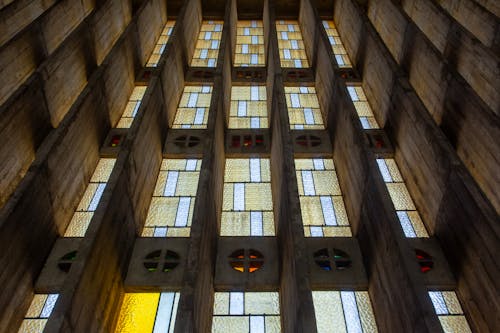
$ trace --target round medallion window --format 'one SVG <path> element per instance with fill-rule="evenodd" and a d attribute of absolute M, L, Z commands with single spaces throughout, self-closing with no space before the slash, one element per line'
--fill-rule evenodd
<path fill-rule="evenodd" d="M 325 248 L 319 250 L 314 253 L 314 260 L 317 265 L 322 269 L 326 271 L 331 271 L 334 267 L 338 270 L 344 270 L 350 268 L 352 264 L 350 257 L 347 253 L 341 250 L 334 248 L 330 250 Z"/>
<path fill-rule="evenodd" d="M 416 259 L 417 257 L 417 262 L 419 263 L 420 269 L 422 273 L 426 273 L 431 270 L 434 266 L 434 262 L 432 256 L 428 254 L 428 253 L 419 249 L 415 249 Z"/>
<path fill-rule="evenodd" d="M 234 270 L 241 272 L 248 272 L 252 273 L 256 271 L 262 267 L 264 262 L 264 256 L 260 252 L 253 249 L 240 249 L 233 252 L 229 257 L 229 263 Z"/>
<path fill-rule="evenodd" d="M 170 250 L 166 250 L 165 254 L 162 256 L 162 250 L 157 250 L 150 253 L 145 256 L 143 264 L 146 269 L 150 272 L 155 272 L 160 270 L 164 272 L 170 272 L 178 266 L 180 262 L 180 256 L 175 252 Z"/>
<path fill-rule="evenodd" d="M 200 142 L 200 138 L 195 136 L 187 135 L 181 135 L 183 136 L 176 137 L 173 142 L 177 146 L 183 148 L 188 147 L 192 147 L 197 146 Z"/>
<path fill-rule="evenodd" d="M 304 147 L 315 147 L 320 145 L 321 143 L 321 138 L 318 137 L 314 135 L 301 135 L 297 137 L 296 138 L 295 140 L 296 144 L 297 144 Z"/>
<path fill-rule="evenodd" d="M 67 253 L 60 258 L 57 265 L 60 270 L 67 273 L 70 269 L 72 264 L 76 258 L 77 252 L 76 250 Z"/>

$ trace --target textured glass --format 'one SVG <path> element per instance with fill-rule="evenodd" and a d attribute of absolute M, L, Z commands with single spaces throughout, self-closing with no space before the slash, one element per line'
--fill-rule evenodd
<path fill-rule="evenodd" d="M 324 219 L 324 223 L 329 226 L 337 225 L 335 213 L 333 206 L 332 198 L 323 196 L 321 197 L 320 198 L 321 206 L 323 214 Z"/>
<path fill-rule="evenodd" d="M 358 311 L 355 297 L 354 292 L 342 291 L 341 296 L 343 306 L 345 321 L 346 321 L 347 331 L 350 333 L 362 333 L 361 323 Z"/>
<path fill-rule="evenodd" d="M 368 292 L 364 291 L 357 291 L 355 293 L 358 310 L 360 316 L 363 332 L 377 332 L 377 328 L 373 311 L 369 297 Z"/>
<path fill-rule="evenodd" d="M 234 315 L 241 315 L 245 314 L 244 301 L 244 293 L 242 292 L 231 292 L 229 296 L 229 314 Z"/>
<path fill-rule="evenodd" d="M 250 235 L 253 236 L 263 236 L 263 216 L 262 212 L 251 212 L 250 215 Z"/>
<path fill-rule="evenodd" d="M 167 21 L 162 31 L 155 47 L 151 55 L 146 64 L 147 67 L 156 67 L 161 56 L 165 49 L 165 47 L 167 43 L 172 31 L 175 24 L 175 21 L 169 20 L 171 21 Z"/>
<path fill-rule="evenodd" d="M 329 39 L 332 46 L 332 49 L 336 59 L 339 67 L 352 67 L 350 60 L 345 49 L 342 45 L 339 35 L 336 29 L 333 21 L 327 21 L 323 21 L 323 26 Z"/>
<path fill-rule="evenodd" d="M 93 216 L 93 212 L 75 212 L 65 232 L 64 237 L 84 237 L 86 231 L 91 220 Z"/>
<path fill-rule="evenodd" d="M 318 333 L 347 333 L 340 296 L 339 291 L 313 291 L 312 295 Z"/>
<path fill-rule="evenodd" d="M 290 125 L 292 129 L 324 129 L 323 118 L 320 110 L 316 92 L 314 87 L 306 87 L 284 87 Z"/>
<path fill-rule="evenodd" d="M 384 159 L 376 159 L 377 162 L 379 170 L 382 175 L 384 182 L 391 182 L 393 181 L 388 168 L 387 164 L 386 164 Z"/>
<path fill-rule="evenodd" d="M 160 293 L 126 293 L 122 304 L 115 332 L 125 333 L 148 332 L 152 332 L 154 325 Z"/>
<path fill-rule="evenodd" d="M 229 294 L 231 293 L 225 292 L 216 292 L 214 295 L 214 312 L 213 310 L 214 315 L 224 315 L 229 314 Z"/>
<path fill-rule="evenodd" d="M 223 21 L 203 21 L 200 30 L 193 57 L 191 62 L 191 66 L 196 67 L 216 67 L 220 41 L 222 34 Z"/>
<path fill-rule="evenodd" d="M 400 224 L 406 237 L 412 238 L 417 237 L 410 219 L 409 218 L 406 211 L 396 211 L 397 215 L 400 222 Z"/>
<path fill-rule="evenodd" d="M 449 314 L 445 301 L 443 297 L 442 292 L 438 291 L 430 291 L 428 293 L 435 309 L 436 314 L 441 315 L 446 314 L 444 315 Z"/>
<path fill-rule="evenodd" d="M 262 21 L 237 21 L 236 38 L 235 57 L 234 65 L 243 67 L 248 66 L 265 66 L 264 53 L 264 34 Z"/>
<path fill-rule="evenodd" d="M 384 160 L 386 164 L 392 178 L 394 182 L 402 182 L 404 181 L 399 171 L 399 169 L 394 159 L 386 159 Z"/>
<path fill-rule="evenodd" d="M 154 326 L 153 333 L 170 333 L 174 331 L 175 321 L 175 316 L 179 299 L 179 293 L 169 292 L 162 292 L 160 296 L 157 313 Z"/>
<path fill-rule="evenodd" d="M 266 87 L 264 86 L 233 86 L 231 92 L 231 98 L 229 120 L 228 128 L 266 128 L 268 123 L 267 118 Z"/>
<path fill-rule="evenodd" d="M 439 319 L 444 332 L 447 333 L 465 333 L 472 332 L 469 326 L 465 317 L 466 316 L 438 316 Z"/>
<path fill-rule="evenodd" d="M 107 182 L 110 176 L 116 160 L 115 158 L 101 158 L 98 163 L 94 172 L 91 179 L 91 182 L 103 182 L 101 183 Z"/>
<path fill-rule="evenodd" d="M 24 319 L 20 327 L 18 332 L 21 333 L 43 333 L 46 324 L 48 320 L 49 319 Z"/>
<path fill-rule="evenodd" d="M 265 332 L 265 329 L 264 316 L 250 316 L 250 331 L 251 333 L 255 332 L 256 333 Z"/>
<path fill-rule="evenodd" d="M 211 86 L 185 86 L 184 90 L 178 105 L 177 111 L 174 118 L 172 128 L 188 128 L 201 129 L 206 128 L 208 120 L 208 115 L 212 91 Z"/>
<path fill-rule="evenodd" d="M 372 128 L 376 129 L 380 128 L 375 118 L 372 110 L 367 100 L 362 87 L 360 86 L 347 86 L 347 89 L 364 129 L 372 129 Z M 344 50 L 343 49 L 338 50 Z"/>
<path fill-rule="evenodd" d="M 98 188 L 99 184 L 97 183 L 89 183 L 85 191 L 77 208 L 77 211 L 89 211 L 89 207 L 96 192 Z"/>
<path fill-rule="evenodd" d="M 450 314 L 463 314 L 463 311 L 461 307 L 458 299 L 454 291 L 443 291 L 442 294 L 448 310 Z"/>
<path fill-rule="evenodd" d="M 245 333 L 249 332 L 249 320 L 247 316 L 214 316 L 212 323 L 212 332 L 215 333 L 243 332 Z"/>
<path fill-rule="evenodd" d="M 281 326 L 280 317 L 278 316 L 266 316 L 265 319 L 265 325 L 266 333 L 280 333 L 281 331 Z"/>
<path fill-rule="evenodd" d="M 48 318 L 52 312 L 57 301 L 59 295 L 57 294 L 50 294 L 48 295 L 43 308 L 40 314 L 40 317 L 43 318 Z"/>
<path fill-rule="evenodd" d="M 47 299 L 48 295 L 46 294 L 35 294 L 28 310 L 25 316 L 27 318 L 36 318 L 40 317 L 40 315 Z"/>
<path fill-rule="evenodd" d="M 270 314 L 279 315 L 279 294 L 276 292 L 245 292 L 245 314 Z"/>
<path fill-rule="evenodd" d="M 102 183 L 98 185 L 93 197 L 88 207 L 88 211 L 95 211 L 101 198 L 103 193 L 106 186 L 107 185 Z"/>
<path fill-rule="evenodd" d="M 129 100 L 116 127 L 119 128 L 128 128 L 132 125 L 133 120 L 136 115 L 141 103 L 143 97 L 148 86 L 135 86 L 130 96 L 129 95 Z"/>
<path fill-rule="evenodd" d="M 386 185 L 393 203 L 396 210 L 414 210 L 416 209 L 414 205 L 410 195 L 404 183 L 387 183 Z"/>
<path fill-rule="evenodd" d="M 281 20 L 276 22 L 276 26 L 281 65 L 281 67 L 288 67 L 307 68 L 309 66 L 300 28 L 297 21 L 285 21 Z"/>

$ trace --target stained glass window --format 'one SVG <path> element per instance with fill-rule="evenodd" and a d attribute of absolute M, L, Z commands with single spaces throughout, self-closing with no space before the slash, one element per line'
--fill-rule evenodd
<path fill-rule="evenodd" d="M 231 92 L 231 102 L 228 128 L 268 128 L 267 104 L 266 99 L 266 86 L 233 86 Z"/>
<path fill-rule="evenodd" d="M 161 293 L 126 293 L 124 297 L 115 332 L 126 333 L 134 333 L 138 332 L 149 333 L 173 333 L 174 331 L 177 310 L 180 294 L 179 292 L 163 292 Z"/>
<path fill-rule="evenodd" d="M 221 220 L 221 236 L 275 236 L 273 213 L 273 205 L 270 178 L 270 163 L 269 159 L 259 158 L 253 158 L 249 159 L 226 159 L 223 196 L 223 204 Z"/>
<path fill-rule="evenodd" d="M 352 236 L 348 219 L 345 208 L 344 202 L 332 159 L 326 159 L 319 158 L 315 159 L 295 159 L 296 174 L 298 185 L 300 203 L 305 236 L 308 237 L 350 237 Z"/>
<path fill-rule="evenodd" d="M 142 234 L 143 237 L 189 237 L 200 171 L 201 164 L 201 160 L 197 159 L 164 159 L 162 163 Z"/>
<path fill-rule="evenodd" d="M 301 32 L 299 25 L 297 21 L 287 21 L 281 20 L 276 22 L 276 29 L 277 33 L 281 67 L 298 68 L 308 68 L 309 66 Z"/>
<path fill-rule="evenodd" d="M 172 31 L 175 24 L 175 20 L 170 20 L 172 21 L 167 21 L 162 31 L 154 49 L 151 55 L 146 64 L 147 67 L 156 67 L 160 58 L 164 51 L 167 43 Z"/>
<path fill-rule="evenodd" d="M 216 67 L 223 26 L 223 21 L 203 21 L 201 27 L 196 45 L 194 54 L 191 62 L 191 66 L 196 67 Z"/>
<path fill-rule="evenodd" d="M 378 166 L 388 190 L 395 209 L 402 228 L 406 237 L 428 237 L 428 234 L 418 212 L 408 191 L 394 159 L 386 158 L 388 159 L 377 159 Z"/>
<path fill-rule="evenodd" d="M 472 332 L 465 317 L 462 308 L 454 291 L 429 291 L 428 293 L 441 324 L 442 328 L 445 333 L 463 333 Z"/>
<path fill-rule="evenodd" d="M 135 86 L 129 98 L 129 100 L 121 117 L 116 127 L 119 128 L 130 128 L 135 117 L 138 111 L 141 104 L 141 101 L 148 86 Z"/>
<path fill-rule="evenodd" d="M 336 29 L 333 21 L 328 21 L 324 20 L 323 25 L 331 45 L 337 63 L 339 67 L 343 67 L 347 68 L 352 67 L 352 65 L 345 49 L 343 45 L 337 30 Z"/>
<path fill-rule="evenodd" d="M 279 296 L 278 292 L 215 292 L 214 307 L 212 326 L 212 332 L 217 333 L 239 333 L 277 333 L 281 332 L 280 317 Z"/>
<path fill-rule="evenodd" d="M 237 26 L 236 45 L 234 66 L 265 66 L 264 38 L 263 27 L 262 21 L 257 21 L 253 20 L 251 21 L 238 21 Z"/>
<path fill-rule="evenodd" d="M 101 158 L 98 163 L 85 192 L 65 232 L 64 237 L 84 237 L 86 231 L 96 209 L 99 203 L 115 163 L 117 159 L 111 158 Z"/>
<path fill-rule="evenodd" d="M 172 128 L 180 128 L 203 129 L 207 128 L 208 116 L 212 93 L 212 86 L 185 86 L 177 110 Z"/>
<path fill-rule="evenodd" d="M 35 294 L 34 297 L 18 332 L 23 333 L 29 332 L 30 333 L 42 333 L 49 318 L 54 308 L 58 298 L 58 294 Z"/>
<path fill-rule="evenodd" d="M 320 109 L 315 87 L 299 86 L 301 87 L 284 87 L 288 112 L 291 129 L 324 129 L 323 118 Z"/>
<path fill-rule="evenodd" d="M 375 118 L 361 86 L 356 86 L 348 85 L 347 88 L 350 97 L 354 105 L 362 125 L 363 129 L 376 129 L 380 128 Z"/>
<path fill-rule="evenodd" d="M 366 332 L 377 332 L 377 328 L 369 296 L 366 291 L 313 291 L 312 294 L 318 333 Z"/>

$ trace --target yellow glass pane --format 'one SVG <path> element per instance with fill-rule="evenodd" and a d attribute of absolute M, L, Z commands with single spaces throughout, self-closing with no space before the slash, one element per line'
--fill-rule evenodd
<path fill-rule="evenodd" d="M 250 182 L 250 164 L 249 159 L 226 159 L 226 164 L 225 171 L 224 182 Z"/>
<path fill-rule="evenodd" d="M 110 176 L 116 161 L 116 159 L 112 158 L 101 158 L 98 163 L 93 175 L 91 179 L 91 182 L 99 182 L 103 183 L 107 182 Z"/>
<path fill-rule="evenodd" d="M 455 292 L 451 291 L 443 291 L 442 294 L 449 312 L 451 314 L 463 314 L 463 311 L 460 304 Z"/>
<path fill-rule="evenodd" d="M 438 316 L 439 319 L 444 332 L 447 333 L 465 333 L 472 332 L 469 326 L 465 317 L 463 316 Z"/>
<path fill-rule="evenodd" d="M 367 100 L 366 96 L 362 87 L 360 86 L 355 86 L 354 89 L 359 99 L 365 101 Z"/>
<path fill-rule="evenodd" d="M 220 236 L 246 236 L 250 235 L 250 212 L 222 212 L 221 219 L 221 227 Z"/>
<path fill-rule="evenodd" d="M 429 237 L 429 236 L 425 227 L 422 220 L 421 219 L 419 213 L 416 211 L 408 211 L 406 212 L 410 220 L 415 232 L 417 237 Z"/>
<path fill-rule="evenodd" d="M 300 125 L 305 124 L 305 119 L 303 109 L 297 108 L 290 108 L 289 106 L 288 111 L 290 124 L 298 124 Z"/>
<path fill-rule="evenodd" d="M 178 181 L 175 194 L 178 196 L 196 196 L 197 189 L 199 176 L 199 172 L 180 172 L 178 177 Z"/>
<path fill-rule="evenodd" d="M 264 236 L 275 236 L 274 217 L 273 212 L 263 212 L 263 232 Z"/>
<path fill-rule="evenodd" d="M 135 108 L 138 103 L 137 101 L 129 101 L 126 105 L 123 113 L 122 114 L 122 118 L 131 117 L 133 116 Z"/>
<path fill-rule="evenodd" d="M 410 195 L 404 183 L 387 183 L 386 185 L 390 195 L 393 203 L 396 210 L 414 210 L 416 209 L 414 205 Z"/>
<path fill-rule="evenodd" d="M 115 332 L 125 333 L 152 332 L 156 315 L 156 312 L 160 295 L 159 293 L 126 293 L 124 297 Z"/>
<path fill-rule="evenodd" d="M 167 230 L 167 237 L 189 237 L 190 235 L 190 227 L 184 227 L 170 228 L 170 226 Z"/>
<path fill-rule="evenodd" d="M 323 229 L 323 236 L 326 237 L 352 237 L 352 233 L 350 227 L 332 226 L 324 226 Z"/>
<path fill-rule="evenodd" d="M 142 233 L 141 232 L 141 237 L 153 237 L 154 235 L 154 227 L 144 227 Z"/>
<path fill-rule="evenodd" d="M 86 231 L 88 227 L 93 216 L 93 212 L 75 212 L 65 232 L 64 237 L 84 237 Z"/>
<path fill-rule="evenodd" d="M 249 86 L 233 86 L 231 90 L 231 100 L 250 100 L 251 87 Z"/>
<path fill-rule="evenodd" d="M 117 128 L 130 128 L 134 119 L 135 118 L 121 118 L 118 123 L 116 127 Z"/>
<path fill-rule="evenodd" d="M 358 308 L 358 312 L 360 316 L 361 324 L 362 324 L 363 332 L 378 332 L 377 328 L 376 323 L 368 293 L 369 292 L 363 291 L 355 292 L 356 301 Z"/>
<path fill-rule="evenodd" d="M 281 328 L 280 317 L 278 316 L 266 316 L 265 321 L 265 325 L 266 333 L 279 333 L 281 332 Z"/>
<path fill-rule="evenodd" d="M 28 310 L 25 316 L 27 318 L 35 318 L 39 317 L 45 303 L 48 296 L 47 294 L 35 294 Z"/>
<path fill-rule="evenodd" d="M 272 314 L 279 315 L 280 310 L 279 303 L 279 294 L 276 292 L 245 292 L 245 314 Z"/>
<path fill-rule="evenodd" d="M 313 291 L 312 294 L 318 333 L 329 333 L 333 332 L 337 333 L 346 333 L 346 329 L 341 300 L 339 291 Z"/>
<path fill-rule="evenodd" d="M 167 171 L 160 171 L 158 177 L 157 182 L 155 186 L 154 193 L 153 195 L 156 196 L 162 196 L 164 192 L 167 176 Z"/>
<path fill-rule="evenodd" d="M 223 203 L 222 207 L 223 211 L 233 210 L 233 184 L 231 183 L 226 183 L 224 184 L 223 195 Z"/>
<path fill-rule="evenodd" d="M 230 117 L 229 121 L 228 128 L 235 129 L 246 128 L 250 128 L 250 118 L 248 117 L 242 118 L 244 117 Z"/>
<path fill-rule="evenodd" d="M 264 182 L 269 182 L 271 181 L 270 168 L 270 159 L 266 159 L 260 159 L 261 171 L 261 181 Z"/>
<path fill-rule="evenodd" d="M 336 174 L 332 171 L 312 171 L 315 189 L 316 191 L 316 195 L 341 195 L 341 193 Z"/>
<path fill-rule="evenodd" d="M 344 225 L 348 227 L 349 223 L 344 203 L 343 198 L 342 196 L 332 196 L 332 199 L 335 211 L 336 219 L 338 225 Z"/>
<path fill-rule="evenodd" d="M 215 333 L 243 332 L 249 332 L 249 318 L 246 316 L 226 316 L 222 317 L 218 316 L 214 316 L 212 322 L 212 332 Z"/>
<path fill-rule="evenodd" d="M 135 86 L 129 99 L 130 100 L 141 100 L 143 97 L 147 88 L 147 86 Z"/>
<path fill-rule="evenodd" d="M 97 190 L 99 184 L 95 183 L 89 183 L 83 195 L 77 208 L 77 211 L 87 211 L 92 200 Z"/>
<path fill-rule="evenodd" d="M 295 159 L 295 166 L 296 170 L 313 170 L 314 168 L 313 160 L 311 159 Z M 297 178 L 301 178 L 301 173 L 299 172 L 297 172 Z"/>
<path fill-rule="evenodd" d="M 318 99 L 316 94 L 300 94 L 299 97 L 300 102 L 302 107 L 309 108 L 319 108 L 319 104 Z"/>
<path fill-rule="evenodd" d="M 399 169 L 394 159 L 384 159 L 385 162 L 387 166 L 391 176 L 394 182 L 402 182 L 404 181 L 399 171 Z"/>
<path fill-rule="evenodd" d="M 45 327 L 48 320 L 46 319 L 24 319 L 20 327 L 18 332 L 21 333 L 41 333 L 43 332 Z"/>
<path fill-rule="evenodd" d="M 272 206 L 273 204 L 272 200 L 271 187 L 269 183 L 246 183 L 245 186 L 245 210 L 272 210 Z"/>
<path fill-rule="evenodd" d="M 215 292 L 214 297 L 214 309 L 213 314 L 216 315 L 225 315 L 229 314 L 229 293 L 227 292 Z"/>
<path fill-rule="evenodd" d="M 145 224 L 147 226 L 174 226 L 179 202 L 179 197 L 153 197 L 151 202 Z"/>
<path fill-rule="evenodd" d="M 300 196 L 300 206 L 301 208 L 303 225 L 307 226 L 312 225 L 317 225 L 315 226 L 325 225 L 322 210 L 319 196 Z"/>
<path fill-rule="evenodd" d="M 356 110 L 359 117 L 372 117 L 373 115 L 373 113 L 368 103 L 369 102 L 361 101 L 357 101 L 353 102 L 354 105 Z"/>

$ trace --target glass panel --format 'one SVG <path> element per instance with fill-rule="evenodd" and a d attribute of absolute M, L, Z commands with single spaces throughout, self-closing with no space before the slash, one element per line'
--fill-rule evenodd
<path fill-rule="evenodd" d="M 266 93 L 266 86 L 233 86 L 231 92 L 231 98 L 229 120 L 228 128 L 268 128 Z"/>
<path fill-rule="evenodd" d="M 207 127 L 209 110 L 212 91 L 212 86 L 185 86 L 177 109 L 172 128 L 182 128 L 203 129 Z"/>
<path fill-rule="evenodd" d="M 323 23 L 326 33 L 331 44 L 333 52 L 337 61 L 338 66 L 347 68 L 352 67 L 350 60 L 344 47 L 343 46 L 338 33 L 336 29 L 333 21 L 328 21 L 324 20 Z"/>
<path fill-rule="evenodd" d="M 264 38 L 263 33 L 263 25 L 262 21 L 238 21 L 237 24 L 235 53 L 234 62 L 234 66 L 240 66 L 244 67 L 249 66 L 265 66 Z"/>
<path fill-rule="evenodd" d="M 302 86 L 303 87 L 284 87 L 287 106 L 290 124 L 291 129 L 324 129 L 323 121 L 323 117 L 320 110 L 315 88 Z"/>
<path fill-rule="evenodd" d="M 171 20 L 172 21 L 167 21 L 162 31 L 155 47 L 151 55 L 146 64 L 147 67 L 156 67 L 161 56 L 165 49 L 165 47 L 167 43 L 172 31 L 175 24 L 175 21 Z"/>
<path fill-rule="evenodd" d="M 54 308 L 58 298 L 59 294 L 35 294 L 28 310 L 18 332 L 21 333 L 29 332 L 32 333 L 42 333 L 49 318 Z"/>
<path fill-rule="evenodd" d="M 141 103 L 143 97 L 148 86 L 135 86 L 129 98 L 129 100 L 121 117 L 116 127 L 119 128 L 130 128 L 134 118 L 136 115 Z"/>
<path fill-rule="evenodd" d="M 201 160 L 171 159 L 163 159 L 153 197 L 151 201 L 142 235 L 142 237 L 188 237 L 190 233 L 190 227 L 192 219 L 198 183 Z"/>
<path fill-rule="evenodd" d="M 285 21 L 281 20 L 276 22 L 276 27 L 280 57 L 281 67 L 309 68 L 309 64 L 306 55 L 301 31 L 299 26 L 298 21 Z"/>
<path fill-rule="evenodd" d="M 447 333 L 454 333 L 471 332 L 471 330 L 464 315 L 458 299 L 454 291 L 429 291 L 428 294 L 433 304 L 436 314 L 437 314 L 444 332 Z"/>
<path fill-rule="evenodd" d="M 191 62 L 191 66 L 196 67 L 216 67 L 219 49 L 219 46 L 222 34 L 223 21 L 203 21 L 200 30 L 193 57 Z"/>
<path fill-rule="evenodd" d="M 364 129 L 376 129 L 380 128 L 375 118 L 372 110 L 361 86 L 354 86 L 350 85 L 352 86 L 347 86 L 348 92 L 350 96 L 361 122 Z"/>

